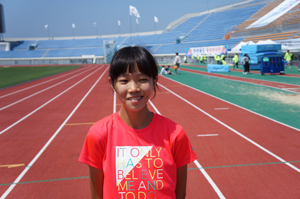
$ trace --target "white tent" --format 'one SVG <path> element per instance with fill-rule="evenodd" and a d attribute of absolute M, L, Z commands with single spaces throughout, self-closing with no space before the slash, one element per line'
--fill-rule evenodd
<path fill-rule="evenodd" d="M 231 49 L 232 50 L 230 51 L 235 53 L 236 51 L 236 53 L 240 52 L 242 46 L 247 45 L 255 45 L 255 43 L 251 41 L 247 41 L 249 42 L 240 42 L 238 45 Z"/>
<path fill-rule="evenodd" d="M 269 39 L 267 40 L 262 40 L 257 42 L 256 44 L 279 44 Z"/>

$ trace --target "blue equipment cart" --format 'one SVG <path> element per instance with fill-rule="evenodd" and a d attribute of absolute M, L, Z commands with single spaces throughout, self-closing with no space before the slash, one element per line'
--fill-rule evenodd
<path fill-rule="evenodd" d="M 270 74 L 279 73 L 281 75 L 285 73 L 284 70 L 284 63 L 283 58 L 282 56 L 272 57 L 268 57 L 266 56 L 261 58 L 261 64 L 260 71 L 263 76 L 266 73 L 272 73 Z"/>

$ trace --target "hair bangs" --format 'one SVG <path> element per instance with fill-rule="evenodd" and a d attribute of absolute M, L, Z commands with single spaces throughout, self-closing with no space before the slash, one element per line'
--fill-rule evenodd
<path fill-rule="evenodd" d="M 128 72 L 131 73 L 135 72 L 139 72 L 148 76 L 153 79 L 157 77 L 158 76 L 158 72 L 157 63 L 153 56 L 145 49 L 141 47 L 126 47 L 121 49 L 115 53 L 112 59 L 110 68 L 109 75 L 111 79 L 112 86 L 114 86 L 116 79 L 121 75 Z"/>

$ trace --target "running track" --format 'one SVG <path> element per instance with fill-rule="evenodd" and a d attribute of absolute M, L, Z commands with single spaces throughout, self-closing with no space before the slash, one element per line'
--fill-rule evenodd
<path fill-rule="evenodd" d="M 0 91 L 0 108 L 7 107 L 0 111 L 0 198 L 89 198 L 89 188 L 87 176 L 87 167 L 77 161 L 84 139 L 89 128 L 93 123 L 114 112 L 114 96 L 107 81 L 107 65 L 87 65 L 81 68 L 6 89 Z M 169 118 L 183 126 L 191 141 L 198 158 L 196 163 L 189 164 L 187 193 L 187 198 L 300 198 L 300 192 L 300 131 L 281 124 L 242 108 L 194 89 L 160 76 L 159 81 L 160 89 L 155 97 L 149 104 L 150 109 Z M 120 103 L 116 101 L 117 111 Z M 11 168 L 5 165 L 16 166 Z"/>

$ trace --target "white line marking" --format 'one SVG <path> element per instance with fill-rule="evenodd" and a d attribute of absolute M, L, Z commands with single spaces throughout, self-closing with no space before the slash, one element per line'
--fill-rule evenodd
<path fill-rule="evenodd" d="M 5 199 L 7 196 L 21 179 L 42 154 L 54 139 L 58 134 L 60 131 L 71 117 L 79 107 L 85 99 L 93 89 L 102 77 L 106 71 L 107 71 L 108 67 L 106 69 L 101 75 L 98 79 L 86 94 L 77 105 L 66 119 L 56 131 L 53 135 L 43 147 L 39 152 L 33 159 L 29 164 L 22 172 L 13 183 L 6 191 L 1 197 L 0 199 Z M 95 71 L 95 72 L 100 69 L 100 68 Z"/>
<path fill-rule="evenodd" d="M 265 87 L 276 88 L 274 89 L 284 90 L 284 89 L 272 86 L 260 84 L 258 83 L 248 82 L 241 80 L 236 80 L 224 77 L 214 76 L 212 76 L 204 74 L 196 73 L 198 72 L 184 71 L 187 72 L 192 73 L 200 75 L 208 76 L 210 77 L 219 78 L 227 80 L 235 81 L 244 83 L 257 85 Z M 300 85 L 294 84 L 283 83 L 279 82 L 282 84 L 292 85 L 295 86 L 299 86 L 300 89 Z M 259 81 L 263 81 L 273 83 L 279 83 L 277 82 L 270 81 L 264 80 L 257 80 Z M 289 92 L 298 93 L 293 91 L 288 90 L 285 90 L 285 91 Z M 257 79 L 246 78 L 245 79 L 255 80 Z M 245 78 L 243 77 L 238 77 L 241 78 Z M 232 77 L 231 75 L 230 77 Z M 233 77 L 235 77 L 234 75 Z"/>
<path fill-rule="evenodd" d="M 65 74 L 61 76 L 48 80 L 44 82 L 42 82 L 38 84 L 22 89 L 11 93 L 5 94 L 7 95 L 0 96 L 0 99 L 14 94 L 19 92 L 23 92 L 21 91 L 27 90 L 34 87 L 47 83 L 60 78 L 71 74 L 77 72 L 78 72 L 85 69 L 86 68 L 81 68 L 83 69 L 77 69 L 79 70 L 74 69 L 77 71 L 73 71 L 67 74 Z"/>
<path fill-rule="evenodd" d="M 30 116 L 48 104 L 66 92 L 77 85 L 78 84 L 90 76 L 97 71 L 103 67 L 100 67 L 100 68 L 96 70 L 79 81 L 73 85 L 56 96 L 45 103 L 39 107 L 22 118 L 16 122 L 6 128 L 0 132 L 0 135 L 16 125 Z"/>
<path fill-rule="evenodd" d="M 198 168 L 208 181 L 218 195 L 221 199 L 225 199 L 224 195 L 222 193 L 214 182 L 203 168 L 197 160 L 194 161 L 195 164 Z M 149 102 L 154 109 L 157 113 L 157 114 L 161 115 L 161 114 L 151 101 L 149 99 Z"/>
<path fill-rule="evenodd" d="M 62 81 L 51 86 L 37 92 L 33 94 L 23 98 L 19 100 L 8 105 L 1 108 L 0 107 L 0 111 L 1 111 L 7 108 L 19 103 L 36 95 L 41 93 L 54 87 L 63 83 L 80 75 L 88 71 L 94 69 L 92 68 L 91 68 L 87 70 L 77 74 L 69 78 Z"/>
<path fill-rule="evenodd" d="M 290 90 L 300 89 L 300 88 L 282 88 L 282 90 L 289 90 L 292 89 Z"/>
<path fill-rule="evenodd" d="M 198 92 L 205 94 L 222 101 L 232 105 L 240 108 L 247 111 L 260 116 L 270 120 L 277 123 L 285 126 L 298 131 L 300 132 L 300 129 L 298 129 L 294 127 L 288 125 L 273 119 L 263 115 L 250 110 L 246 108 L 240 106 L 231 102 L 225 100 L 221 98 L 217 97 L 213 95 L 197 89 L 182 83 L 166 77 L 161 75 L 160 76 L 165 78 L 169 80 L 185 86 L 190 88 Z"/>
<path fill-rule="evenodd" d="M 194 162 L 198 168 L 208 181 L 213 188 L 217 194 L 221 199 L 225 199 L 225 197 L 214 182 L 206 172 L 197 160 L 194 161 Z"/>
<path fill-rule="evenodd" d="M 215 110 L 228 110 L 230 108 L 215 108 Z"/>
<path fill-rule="evenodd" d="M 165 89 L 167 90 L 182 100 L 189 104 L 193 107 L 195 108 L 209 117 L 222 125 L 235 133 L 248 141 L 259 148 L 275 158 L 284 163 L 288 166 L 300 173 L 300 169 L 299 169 L 291 164 L 289 163 L 285 160 L 268 150 L 250 139 L 237 131 L 219 120 L 201 109 L 187 100 L 177 94 L 164 86 L 158 83 L 161 86 Z"/>
<path fill-rule="evenodd" d="M 218 134 L 200 134 L 196 136 L 200 137 L 211 136 L 218 136 Z"/>

